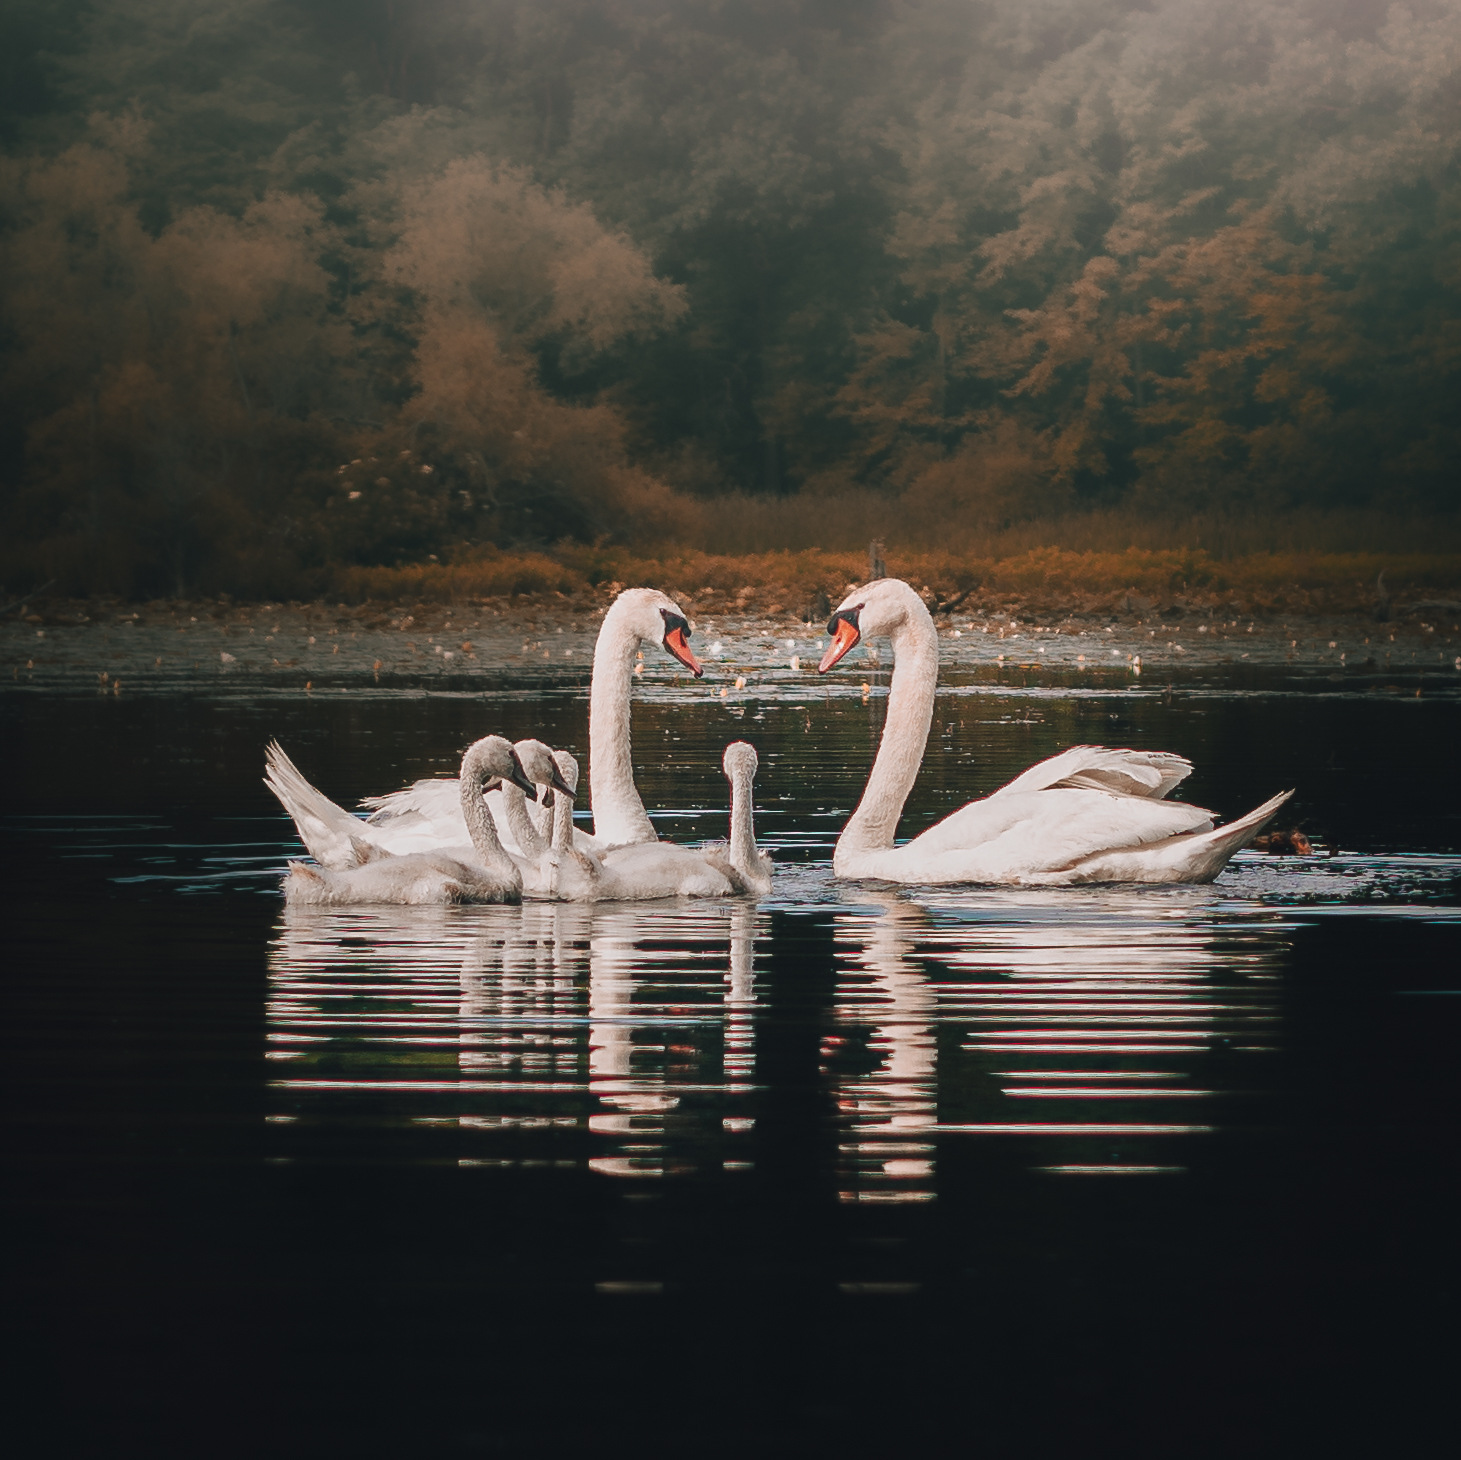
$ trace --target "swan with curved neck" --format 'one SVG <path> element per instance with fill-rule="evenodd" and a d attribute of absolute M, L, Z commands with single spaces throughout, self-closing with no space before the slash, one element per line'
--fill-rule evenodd
<path fill-rule="evenodd" d="M 522 901 L 522 875 L 516 862 L 502 846 L 482 792 L 498 780 L 532 790 L 512 746 L 500 736 L 489 736 L 474 743 L 464 754 L 459 778 L 461 809 L 470 834 L 473 855 L 469 860 L 437 851 L 394 855 L 355 837 L 353 865 L 334 869 L 291 862 L 283 886 L 287 903 L 315 905 L 501 903 Z"/>
<path fill-rule="evenodd" d="M 376 856 L 403 856 L 419 852 L 440 853 L 470 862 L 475 855 L 460 778 L 417 783 L 431 788 L 431 815 L 415 810 L 387 822 L 391 834 L 383 835 L 370 820 L 363 822 L 311 785 L 276 741 L 267 746 L 265 783 L 290 815 L 308 852 L 322 867 L 344 871 Z M 537 740 L 524 740 L 513 748 L 520 782 L 506 776 L 489 778 L 487 800 L 496 803 L 495 829 L 509 854 L 519 852 L 513 826 L 527 826 L 530 835 L 536 835 L 525 807 L 523 785 L 536 798 L 539 787 L 554 787 L 556 772 L 548 746 Z M 540 841 L 526 860 L 534 863 L 546 845 Z M 438 803 L 450 797 L 452 816 L 444 816 Z M 511 785 L 511 793 L 505 804 L 505 791 Z"/>
<path fill-rule="evenodd" d="M 688 645 L 689 624 L 676 602 L 656 590 L 637 588 L 623 591 L 605 613 L 596 644 L 590 692 L 589 735 L 589 776 L 594 814 L 594 835 L 575 829 L 574 844 L 587 851 L 602 852 L 617 846 L 653 841 L 657 838 L 634 782 L 630 728 L 631 700 L 636 655 L 644 645 L 657 644 L 699 678 L 704 671 Z M 372 810 L 362 834 L 388 851 L 397 852 L 439 849 L 463 844 L 467 838 L 453 781 L 426 779 L 386 796 L 364 798 L 360 804 Z M 507 849 L 525 856 L 536 855 L 520 843 L 512 824 L 503 816 L 502 837 Z M 311 788 L 295 786 L 281 775 L 281 800 L 287 793 L 304 803 Z"/>
<path fill-rule="evenodd" d="M 630 715 L 635 656 L 642 644 L 659 643 L 698 679 L 704 670 L 688 646 L 689 625 L 678 605 L 657 589 L 625 589 L 606 613 L 596 644 L 590 694 L 589 743 L 589 782 L 596 842 L 604 849 L 658 840 L 634 782 Z"/>
<path fill-rule="evenodd" d="M 881 578 L 849 594 L 827 625 L 833 639 L 818 669 L 825 674 L 864 638 L 891 637 L 895 662 L 882 738 L 862 799 L 840 835 L 832 862 L 837 876 L 909 883 L 986 883 L 1061 885 L 1087 882 L 1206 882 L 1216 877 L 1234 853 L 1266 825 L 1294 792 L 1282 793 L 1233 823 L 1214 830 L 1212 812 L 1163 799 L 1191 770 L 1190 762 L 1172 754 L 1082 746 L 1040 763 L 989 796 L 963 806 L 903 846 L 894 845 L 898 822 L 919 770 L 931 723 L 938 669 L 938 635 L 923 600 L 902 580 Z"/>

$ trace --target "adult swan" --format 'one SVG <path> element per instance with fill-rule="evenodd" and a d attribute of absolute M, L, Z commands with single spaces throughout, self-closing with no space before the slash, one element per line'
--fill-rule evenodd
<path fill-rule="evenodd" d="M 590 693 L 589 730 L 589 774 L 595 834 L 574 831 L 574 844 L 586 852 L 601 853 L 615 847 L 655 841 L 657 837 L 634 781 L 630 732 L 631 699 L 636 658 L 642 646 L 659 645 L 699 679 L 704 670 L 688 646 L 689 625 L 678 605 L 665 594 L 642 587 L 623 591 L 605 614 L 596 643 Z M 424 850 L 458 845 L 468 838 L 455 782 L 426 779 L 395 793 L 367 799 L 360 804 L 374 809 L 363 830 L 372 841 L 394 852 Z M 511 851 L 522 852 L 511 829 L 503 825 L 503 840 Z"/>
<path fill-rule="evenodd" d="M 1082 746 L 1040 763 L 989 796 L 966 805 L 903 846 L 894 846 L 895 829 L 921 763 L 931 722 L 938 670 L 938 635 L 923 601 L 904 581 L 884 578 L 851 593 L 828 622 L 832 641 L 818 669 L 825 674 L 865 637 L 891 637 L 896 658 L 883 734 L 863 798 L 839 837 L 832 864 L 838 876 L 924 884 L 957 883 L 1060 885 L 1094 882 L 1205 882 L 1214 879 L 1235 852 L 1261 830 L 1293 792 L 1282 793 L 1228 826 L 1214 830 L 1212 812 L 1163 799 L 1191 770 L 1190 762 L 1173 754 Z"/>

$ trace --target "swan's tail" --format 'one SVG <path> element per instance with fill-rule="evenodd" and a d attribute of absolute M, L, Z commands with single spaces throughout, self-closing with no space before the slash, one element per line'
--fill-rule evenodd
<path fill-rule="evenodd" d="M 1215 879 L 1235 853 L 1263 829 L 1295 792 L 1290 790 L 1277 795 L 1231 823 L 1209 831 L 1179 834 L 1165 839 L 1097 854 L 1049 880 L 1069 883 L 1120 881 L 1206 883 Z"/>
<path fill-rule="evenodd" d="M 358 852 L 362 822 L 331 801 L 309 783 L 276 741 L 271 741 L 266 750 L 266 773 L 264 782 L 290 815 L 306 848 L 321 866 L 337 870 L 357 866 L 363 859 Z"/>
<path fill-rule="evenodd" d="M 1198 835 L 1191 840 L 1201 845 L 1198 855 L 1205 875 L 1184 880 L 1207 881 L 1217 876 L 1235 853 L 1250 842 L 1276 815 L 1280 809 L 1295 793 L 1294 788 L 1273 797 L 1244 816 L 1229 824 Z"/>

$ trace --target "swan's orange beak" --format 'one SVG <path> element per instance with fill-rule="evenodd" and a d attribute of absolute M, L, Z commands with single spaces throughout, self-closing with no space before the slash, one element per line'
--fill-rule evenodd
<path fill-rule="evenodd" d="M 834 618 L 835 628 L 833 638 L 818 667 L 818 673 L 826 673 L 860 642 L 860 631 L 855 621 L 847 617 L 838 616 Z"/>
<path fill-rule="evenodd" d="M 690 650 L 686 637 L 685 629 L 677 625 L 670 627 L 663 640 L 664 648 L 688 669 L 697 678 L 703 677 L 703 667 Z"/>

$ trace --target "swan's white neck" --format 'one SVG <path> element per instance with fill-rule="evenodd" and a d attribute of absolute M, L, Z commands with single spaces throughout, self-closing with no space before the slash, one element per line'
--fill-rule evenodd
<path fill-rule="evenodd" d="M 886 718 L 878 753 L 861 801 L 838 839 L 833 868 L 846 858 L 892 848 L 901 811 L 917 777 L 930 728 L 938 675 L 938 635 L 925 605 L 910 590 L 905 614 L 891 634 L 895 658 Z"/>
<path fill-rule="evenodd" d="M 591 686 L 588 777 L 595 836 L 613 846 L 656 840 L 656 835 L 634 783 L 630 726 L 634 656 L 642 639 L 627 621 L 627 610 L 620 612 L 623 599 L 607 612 L 596 645 Z"/>
<path fill-rule="evenodd" d="M 494 823 L 483 798 L 483 784 L 492 776 L 473 746 L 464 757 L 459 783 L 462 811 L 475 850 L 483 867 L 521 885 L 521 874 L 515 863 L 502 846 Z"/>

